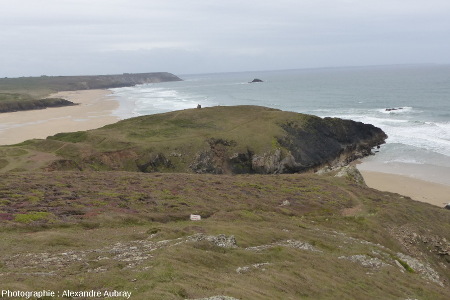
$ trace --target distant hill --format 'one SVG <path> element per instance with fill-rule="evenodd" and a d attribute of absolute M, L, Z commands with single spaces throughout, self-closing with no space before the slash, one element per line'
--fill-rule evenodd
<path fill-rule="evenodd" d="M 139 84 L 174 81 L 180 81 L 180 78 L 170 73 L 164 72 L 158 72 L 156 73 L 140 73 L 136 74 L 128 73 L 117 75 L 74 76 L 48 76 L 34 77 L 4 78 L 0 79 L 0 112 L 8 112 L 22 110 L 39 109 L 49 107 L 72 105 L 74 104 L 68 101 L 60 101 L 55 106 L 55 101 L 47 99 L 50 94 L 61 91 L 66 91 L 96 89 L 103 89 L 132 86 Z"/>
<path fill-rule="evenodd" d="M 61 133 L 43 140 L 31 140 L 15 146 L 0 147 L 0 151 L 3 155 L 3 167 L 0 171 L 41 169 L 52 170 L 116 170 L 146 172 L 178 172 L 228 174 L 253 173 L 268 174 L 302 172 L 345 165 L 354 160 L 371 154 L 371 149 L 383 143 L 386 137 L 382 130 L 369 124 L 334 118 L 321 118 L 314 116 L 255 106 L 223 106 L 199 109 L 190 109 L 128 119 L 94 130 L 69 133 Z"/>

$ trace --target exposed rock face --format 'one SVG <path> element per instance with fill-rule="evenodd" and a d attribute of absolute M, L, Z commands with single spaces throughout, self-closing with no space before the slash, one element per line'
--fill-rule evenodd
<path fill-rule="evenodd" d="M 355 183 L 362 186 L 366 186 L 365 180 L 364 179 L 362 175 L 359 171 L 355 166 L 345 166 L 334 176 L 337 177 L 342 177 L 346 178 Z"/>
<path fill-rule="evenodd" d="M 279 147 L 270 152 L 264 153 L 255 153 L 249 149 L 245 152 L 232 152 L 236 142 L 231 140 L 213 139 L 208 140 L 209 148 L 197 156 L 190 167 L 195 173 L 212 173 L 216 174 L 231 173 L 235 174 L 244 173 L 274 174 L 304 172 L 325 167 L 343 167 L 355 160 L 372 154 L 372 148 L 384 143 L 387 136 L 382 130 L 372 125 L 353 121 L 334 118 L 321 119 L 313 116 L 313 121 L 308 123 L 307 127 L 301 127 L 298 123 L 288 122 L 280 125 L 285 132 L 284 136 L 278 138 Z M 364 185 L 364 181 L 352 170 L 348 170 L 356 181 Z"/>
<path fill-rule="evenodd" d="M 226 148 L 236 145 L 236 142 L 222 139 L 218 139 L 212 138 L 207 141 L 209 145 L 209 149 L 205 151 L 198 154 L 193 164 L 190 166 L 193 171 L 197 173 L 211 173 L 216 174 L 233 173 L 230 170 L 232 163 L 237 160 L 244 162 L 248 160 L 248 156 L 242 157 L 241 153 L 234 157 L 227 157 L 228 149 Z M 247 173 L 247 172 L 241 172 L 243 173 Z M 237 173 L 242 173 L 240 172 L 236 172 Z"/>
<path fill-rule="evenodd" d="M 194 242 L 205 241 L 207 241 L 213 244 L 218 247 L 229 248 L 236 248 L 237 246 L 235 237 L 233 235 L 229 236 L 223 235 L 225 234 L 220 234 L 216 236 L 210 236 L 203 234 L 197 234 L 195 235 L 190 237 L 189 239 Z"/>
<path fill-rule="evenodd" d="M 382 130 L 370 124 L 335 118 L 324 118 L 322 122 L 310 122 L 306 128 L 297 126 L 295 123 L 289 123 L 282 125 L 283 129 L 287 132 L 287 135 L 279 140 L 280 144 L 289 150 L 294 159 L 294 163 L 289 165 L 290 171 L 296 172 L 319 168 L 322 166 L 344 166 L 354 160 L 370 155 L 373 147 L 383 144 L 387 136 Z"/>

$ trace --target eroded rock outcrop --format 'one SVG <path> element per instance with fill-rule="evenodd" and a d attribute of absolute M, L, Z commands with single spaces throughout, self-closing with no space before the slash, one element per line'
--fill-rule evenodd
<path fill-rule="evenodd" d="M 190 166 L 195 173 L 213 173 L 217 174 L 232 173 L 236 174 L 243 173 L 275 174 L 314 171 L 324 167 L 333 168 L 345 166 L 355 160 L 372 154 L 372 148 L 384 143 L 387 136 L 382 130 L 372 125 L 354 121 L 335 118 L 323 118 L 311 116 L 306 124 L 294 121 L 289 121 L 278 125 L 283 129 L 284 134 L 276 138 L 277 147 L 271 151 L 260 153 L 251 149 L 253 145 L 247 145 L 247 152 L 233 152 L 238 143 L 233 140 L 213 139 L 208 140 L 209 148 L 198 154 Z"/>

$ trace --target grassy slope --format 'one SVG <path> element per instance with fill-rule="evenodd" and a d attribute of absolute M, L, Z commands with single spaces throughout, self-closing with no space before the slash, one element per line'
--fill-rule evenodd
<path fill-rule="evenodd" d="M 312 175 L 255 175 L 229 176 L 181 174 L 150 174 L 119 172 L 52 172 L 48 173 L 21 173 L 0 175 L 0 217 L 2 225 L 0 233 L 0 273 L 3 289 L 101 290 L 106 288 L 133 291 L 133 299 L 178 299 L 202 297 L 223 294 L 243 299 L 447 299 L 450 295 L 448 257 L 437 253 L 436 244 L 450 238 L 450 215 L 447 211 L 397 195 L 357 186 L 342 179 Z M 410 273 L 394 261 L 405 263 L 399 256 L 399 252 L 415 257 L 438 272 L 444 288 L 426 278 L 415 265 Z M 219 247 L 206 241 L 191 242 L 189 237 L 199 233 L 210 235 L 235 235 L 238 247 L 230 249 Z M 367 266 L 345 259 L 355 255 L 361 255 L 389 264 L 381 267 Z M 307 243 L 318 252 L 293 247 L 294 241 Z M 190 213 L 199 213 L 205 218 L 199 222 L 187 221 Z M 265 245 L 259 252 L 246 248 Z M 249 268 L 237 273 L 239 267 Z M 289 205 L 280 205 L 289 200 Z"/>

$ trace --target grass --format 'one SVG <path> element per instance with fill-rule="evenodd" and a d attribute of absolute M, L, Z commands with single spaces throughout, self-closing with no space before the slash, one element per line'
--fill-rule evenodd
<path fill-rule="evenodd" d="M 28 224 L 41 221 L 46 221 L 50 220 L 52 216 L 50 213 L 46 212 L 30 212 L 26 213 L 20 214 L 15 214 L 14 219 L 15 222 Z"/>
<path fill-rule="evenodd" d="M 181 174 L 150 174 L 119 172 L 38 172 L 0 175 L 1 215 L 11 214 L 14 218 L 0 218 L 0 251 L 1 273 L 11 274 L 2 278 L 2 288 L 41 289 L 131 290 L 133 299 L 177 299 L 196 298 L 222 294 L 244 299 L 337 299 L 412 298 L 429 299 L 447 299 L 450 291 L 426 280 L 418 273 L 401 272 L 394 261 L 398 252 L 407 253 L 388 228 L 399 228 L 407 224 L 419 234 L 424 227 L 428 235 L 449 239 L 449 215 L 447 211 L 395 195 L 353 185 L 345 180 L 305 174 L 267 176 L 255 175 L 228 176 Z M 238 248 L 223 248 L 206 241 L 190 242 L 185 239 L 196 234 L 235 236 Z M 338 257 L 362 254 L 383 259 L 393 266 L 371 269 Z M 445 278 L 450 275 L 448 269 L 441 266 L 446 260 L 435 253 L 431 244 L 420 250 L 427 262 Z M 344 208 L 357 204 L 348 200 L 352 193 L 364 207 L 363 212 L 376 211 L 353 217 L 341 215 Z M 306 242 L 316 248 L 315 252 L 279 245 L 288 240 Z M 200 212 L 204 218 L 199 222 L 188 221 L 191 212 Z M 38 189 L 45 192 L 39 203 L 29 199 Z M 244 248 L 272 244 L 266 250 L 250 251 Z M 238 274 L 237 268 L 246 266 L 249 270 Z M 58 276 L 36 274 L 53 272 Z M 280 206 L 288 198 L 290 205 Z M 44 263 L 48 258 L 53 264 Z M 45 209 L 48 215 L 39 212 Z"/>

